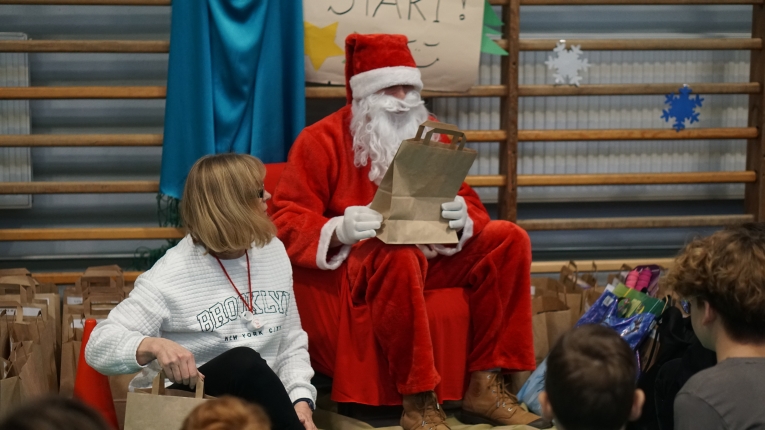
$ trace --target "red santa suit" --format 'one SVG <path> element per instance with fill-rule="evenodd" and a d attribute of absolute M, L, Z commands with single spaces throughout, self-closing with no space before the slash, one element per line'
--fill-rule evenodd
<path fill-rule="evenodd" d="M 416 246 L 386 245 L 375 238 L 330 249 L 331 239 L 347 207 L 369 205 L 378 189 L 369 178 L 370 165 L 357 167 L 354 162 L 353 137 L 350 130 L 352 113 L 349 105 L 303 130 L 293 145 L 287 164 L 273 195 L 273 219 L 293 264 L 294 289 L 304 328 L 309 336 L 309 351 L 315 369 L 334 378 L 332 398 L 337 401 L 379 405 L 401 403 L 401 396 L 435 389 L 441 400 L 459 400 L 464 393 L 465 372 L 501 368 L 507 370 L 532 370 L 535 366 L 531 328 L 530 273 L 531 256 L 529 239 L 525 231 L 510 222 L 492 221 L 474 190 L 464 183 L 457 195 L 467 204 L 468 218 L 456 247 L 438 247 L 438 256 L 428 259 Z M 470 317 L 453 322 L 468 340 L 450 343 L 448 334 L 433 341 L 427 312 L 459 315 L 466 307 Z M 376 55 L 370 70 L 353 70 L 348 78 L 365 71 L 384 81 L 382 85 L 411 84 L 406 77 L 378 73 L 383 65 L 401 62 L 401 55 Z M 455 372 L 455 366 L 443 366 L 449 355 L 465 356 L 459 375 L 448 375 L 451 383 L 440 384 L 444 371 Z M 436 290 L 443 291 L 439 304 L 426 306 L 428 293 Z M 359 68 L 358 62 L 350 58 L 346 63 Z M 413 60 L 403 66 L 413 68 Z"/>

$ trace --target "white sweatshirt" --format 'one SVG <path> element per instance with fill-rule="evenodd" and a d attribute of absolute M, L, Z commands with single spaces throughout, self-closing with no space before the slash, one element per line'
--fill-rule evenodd
<path fill-rule="evenodd" d="M 251 267 L 252 290 L 254 315 L 264 327 L 258 330 L 248 330 L 240 315 L 245 310 L 244 305 L 215 258 L 205 252 L 204 247 L 194 244 L 190 236 L 186 236 L 178 245 L 171 249 L 150 270 L 139 276 L 129 297 L 112 310 L 107 319 L 97 324 L 86 347 L 86 361 L 96 370 L 107 375 L 141 372 L 131 383 L 131 389 L 149 387 L 160 368 L 155 360 L 147 366 L 138 365 L 135 352 L 145 337 L 162 337 L 176 342 L 193 353 L 198 367 L 230 349 L 246 346 L 258 352 L 279 377 L 292 401 L 302 398 L 316 399 L 316 389 L 309 383 L 314 373 L 309 361 L 307 335 L 302 329 L 293 293 L 291 265 L 282 242 L 275 238 L 266 246 L 248 250 Z M 221 260 L 234 283 L 249 305 L 246 257 L 235 260 Z"/>

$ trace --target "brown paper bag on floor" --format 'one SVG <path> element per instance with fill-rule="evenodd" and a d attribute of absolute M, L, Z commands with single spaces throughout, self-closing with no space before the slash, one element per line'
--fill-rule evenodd
<path fill-rule="evenodd" d="M 0 358 L 7 360 L 9 357 L 11 351 L 10 349 L 11 345 L 10 338 L 10 329 L 8 321 L 9 317 L 3 309 L 0 313 Z"/>
<path fill-rule="evenodd" d="M 198 381 L 194 397 L 185 397 L 186 393 L 173 393 L 172 397 L 164 385 L 165 379 L 165 372 L 160 372 L 155 379 L 150 394 L 139 392 L 128 392 L 124 430 L 175 430 L 180 429 L 183 422 L 190 412 L 206 400 L 203 395 L 204 381 Z"/>
<path fill-rule="evenodd" d="M 379 239 L 388 244 L 457 244 L 458 240 L 456 231 L 449 228 L 449 221 L 441 217 L 441 204 L 453 201 L 476 157 L 476 151 L 464 148 L 466 140 L 463 132 L 453 125 L 427 121 L 420 126 L 416 136 L 402 142 L 381 183 L 370 207 L 383 215 L 383 224 L 377 235 Z M 430 140 L 435 132 L 452 136 L 452 145 Z M 433 127 L 423 138 L 424 127 Z"/>
<path fill-rule="evenodd" d="M 536 313 L 532 315 L 532 323 L 533 341 L 536 365 L 539 365 L 547 356 L 550 348 L 545 314 L 541 313 Z"/>
<path fill-rule="evenodd" d="M 21 378 L 21 395 L 23 401 L 27 401 L 44 396 L 52 392 L 46 379 L 46 364 L 39 345 L 34 343 L 30 346 L 31 350 L 27 356 L 24 365 L 19 370 L 18 376 Z"/>
<path fill-rule="evenodd" d="M 557 293 L 551 293 L 546 290 L 539 290 L 535 288 L 535 296 L 532 300 L 532 328 L 535 358 L 537 367 L 548 355 L 550 350 L 561 336 L 573 326 L 571 319 L 571 312 L 563 301 L 559 299 Z M 516 372 L 507 376 L 506 381 L 511 392 L 517 393 L 530 376 L 532 372 Z"/>
<path fill-rule="evenodd" d="M 124 281 L 124 276 L 122 270 L 117 266 L 105 266 L 89 267 L 77 281 L 74 286 L 64 289 L 64 306 L 71 305 L 82 305 L 87 297 L 91 294 L 105 293 L 110 294 L 119 295 L 121 301 L 126 295 Z"/>
<path fill-rule="evenodd" d="M 561 300 L 556 297 L 548 296 L 539 296 L 532 299 L 532 313 L 544 317 L 547 340 L 548 352 L 562 335 L 573 327 L 571 312 L 565 304 Z"/>
<path fill-rule="evenodd" d="M 56 340 L 56 351 L 60 350 L 61 324 L 61 314 L 60 297 L 56 288 L 56 292 L 43 292 L 51 289 L 45 287 L 49 284 L 39 284 L 30 277 L 16 276 L 0 277 L 0 290 L 3 292 L 0 300 L 5 300 L 18 301 L 23 304 L 28 303 L 43 303 L 47 305 L 47 310 L 48 316 L 54 323 L 57 337 Z"/>
<path fill-rule="evenodd" d="M 45 377 L 45 365 L 40 347 L 37 343 L 28 341 L 15 344 L 13 353 L 11 355 L 13 362 L 2 360 L 4 371 L 0 383 L 0 416 L 4 416 L 13 411 L 24 403 L 47 395 L 51 392 Z"/>
<path fill-rule="evenodd" d="M 109 381 L 113 400 L 115 405 L 115 409 L 120 429 L 124 429 L 127 396 L 129 392 L 129 385 L 132 380 L 138 373 L 132 373 L 134 374 L 115 375 L 109 376 Z"/>
<path fill-rule="evenodd" d="M 576 323 L 583 313 L 582 309 L 583 297 L 584 292 L 578 285 L 565 285 L 559 281 L 551 278 L 536 278 L 531 278 L 531 283 L 534 288 L 535 296 L 547 295 L 557 297 L 570 309 L 571 322 L 572 326 Z"/>
<path fill-rule="evenodd" d="M 31 278 L 32 276 L 31 272 L 27 270 L 29 269 L 23 268 L 12 268 L 8 269 L 0 269 L 0 277 L 13 276 L 27 276 Z"/>
<path fill-rule="evenodd" d="M 58 392 L 58 369 L 57 360 L 58 350 L 57 345 L 56 326 L 54 321 L 48 317 L 47 305 L 43 303 L 28 303 L 22 304 L 11 302 L 0 302 L 0 307 L 5 308 L 5 313 L 9 312 L 11 307 L 17 307 L 13 311 L 16 319 L 9 325 L 12 343 L 32 341 L 39 347 L 38 355 L 40 355 L 44 376 L 50 392 Z M 22 306 L 19 314 L 18 306 Z"/>
<path fill-rule="evenodd" d="M 81 341 L 72 340 L 63 344 L 62 348 L 61 365 L 59 393 L 60 395 L 68 398 L 72 397 L 78 362 L 81 345 Z"/>
<path fill-rule="evenodd" d="M 598 286 L 585 291 L 584 300 L 584 307 L 585 311 L 589 309 L 600 297 L 605 291 L 605 287 L 601 286 Z"/>
<path fill-rule="evenodd" d="M 572 301 L 568 304 L 572 310 L 575 324 L 588 308 L 586 305 L 586 292 L 597 287 L 597 280 L 596 276 L 597 271 L 597 267 L 593 261 L 592 266 L 592 273 L 584 273 L 580 272 L 576 264 L 572 260 L 567 265 L 562 267 L 560 273 L 559 282 L 564 286 L 567 296 L 567 300 Z"/>
<path fill-rule="evenodd" d="M 17 408 L 21 403 L 21 397 L 20 378 L 17 376 L 11 376 L 0 380 L 0 417 L 4 417 Z"/>

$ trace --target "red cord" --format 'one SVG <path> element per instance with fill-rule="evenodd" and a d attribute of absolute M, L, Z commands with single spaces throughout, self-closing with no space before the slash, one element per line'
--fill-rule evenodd
<path fill-rule="evenodd" d="M 253 299 L 252 292 L 251 277 L 250 262 L 247 250 L 245 250 L 245 254 L 247 263 L 248 285 L 249 289 L 249 301 L 250 299 L 249 308 L 244 298 L 232 280 L 220 259 L 216 255 L 215 257 L 224 273 L 234 289 L 239 296 L 242 302 L 250 313 L 254 314 Z"/>

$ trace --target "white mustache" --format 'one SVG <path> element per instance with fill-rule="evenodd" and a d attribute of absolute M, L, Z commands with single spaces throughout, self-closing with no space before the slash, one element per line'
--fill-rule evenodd
<path fill-rule="evenodd" d="M 400 113 L 407 112 L 415 108 L 424 104 L 424 102 L 421 98 L 419 93 L 415 91 L 410 91 L 403 100 L 397 98 L 393 96 L 382 94 L 377 94 L 369 96 L 371 104 L 387 112 L 394 113 Z"/>

